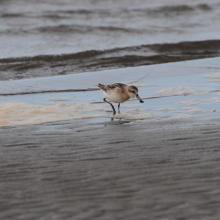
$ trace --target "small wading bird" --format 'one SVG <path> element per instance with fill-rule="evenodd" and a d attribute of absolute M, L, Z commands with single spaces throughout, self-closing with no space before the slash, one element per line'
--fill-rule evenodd
<path fill-rule="evenodd" d="M 139 99 L 140 103 L 144 103 L 144 101 L 139 97 L 138 92 L 138 88 L 134 86 L 130 85 L 130 86 L 123 84 L 119 83 L 115 83 L 115 84 L 108 85 L 98 84 L 98 86 L 102 91 L 105 97 L 103 100 L 105 102 L 109 103 L 111 106 L 113 110 L 113 115 L 117 114 L 116 113 L 115 109 L 112 103 L 108 102 L 106 99 L 106 98 L 111 101 L 115 103 L 119 103 L 118 106 L 118 113 L 120 113 L 120 103 L 122 103 L 128 100 L 128 99 L 137 97 Z"/>

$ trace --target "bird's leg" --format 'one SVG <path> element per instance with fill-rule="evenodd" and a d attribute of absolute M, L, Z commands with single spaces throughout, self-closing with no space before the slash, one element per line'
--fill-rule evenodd
<path fill-rule="evenodd" d="M 116 113 L 114 106 L 109 102 L 105 99 L 107 98 L 104 98 L 103 101 L 109 103 L 111 106 L 113 110 L 113 115 L 117 114 Z"/>
<path fill-rule="evenodd" d="M 118 112 L 120 115 L 120 102 L 118 105 Z"/>

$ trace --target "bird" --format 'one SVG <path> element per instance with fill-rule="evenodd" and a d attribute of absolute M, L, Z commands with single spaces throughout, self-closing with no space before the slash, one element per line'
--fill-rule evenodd
<path fill-rule="evenodd" d="M 120 83 L 116 83 L 108 85 L 104 85 L 99 83 L 98 86 L 102 91 L 105 97 L 103 100 L 105 102 L 111 105 L 111 106 L 113 110 L 113 115 L 117 114 L 116 113 L 115 109 L 112 103 L 108 102 L 106 99 L 110 100 L 111 102 L 118 103 L 118 113 L 120 113 L 120 103 L 123 103 L 128 100 L 128 99 L 137 97 L 137 99 L 141 102 L 139 103 L 144 103 L 144 102 L 140 97 L 138 94 L 138 88 L 132 85 L 128 85 Z"/>

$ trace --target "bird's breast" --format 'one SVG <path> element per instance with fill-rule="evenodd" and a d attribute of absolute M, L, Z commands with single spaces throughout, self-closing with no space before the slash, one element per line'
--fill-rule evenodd
<path fill-rule="evenodd" d="M 111 101 L 117 103 L 122 103 L 126 101 L 130 98 L 127 93 L 122 93 L 119 91 L 115 90 L 113 91 L 103 91 L 103 93 L 105 97 L 106 98 Z"/>

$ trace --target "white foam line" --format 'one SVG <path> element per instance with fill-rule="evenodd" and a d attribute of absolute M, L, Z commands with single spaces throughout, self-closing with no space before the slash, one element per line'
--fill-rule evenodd
<path fill-rule="evenodd" d="M 65 101 L 72 100 L 67 98 L 61 97 L 54 97 L 56 98 L 51 98 L 48 100 L 53 101 Z"/>
<path fill-rule="evenodd" d="M 209 90 L 202 90 L 196 89 L 189 87 L 169 87 L 171 88 L 167 88 L 159 90 L 158 93 L 160 95 L 177 95 L 181 96 L 192 95 L 205 95 L 209 93 L 211 91 Z"/>
<path fill-rule="evenodd" d="M 194 113 L 199 113 L 203 112 L 203 110 L 195 107 L 184 107 L 183 109 L 187 111 L 187 112 Z"/>
<path fill-rule="evenodd" d="M 196 99 L 188 99 L 190 100 L 185 100 L 177 103 L 175 104 L 182 105 L 188 105 L 189 106 L 201 104 L 199 102 L 195 102 Z"/>

